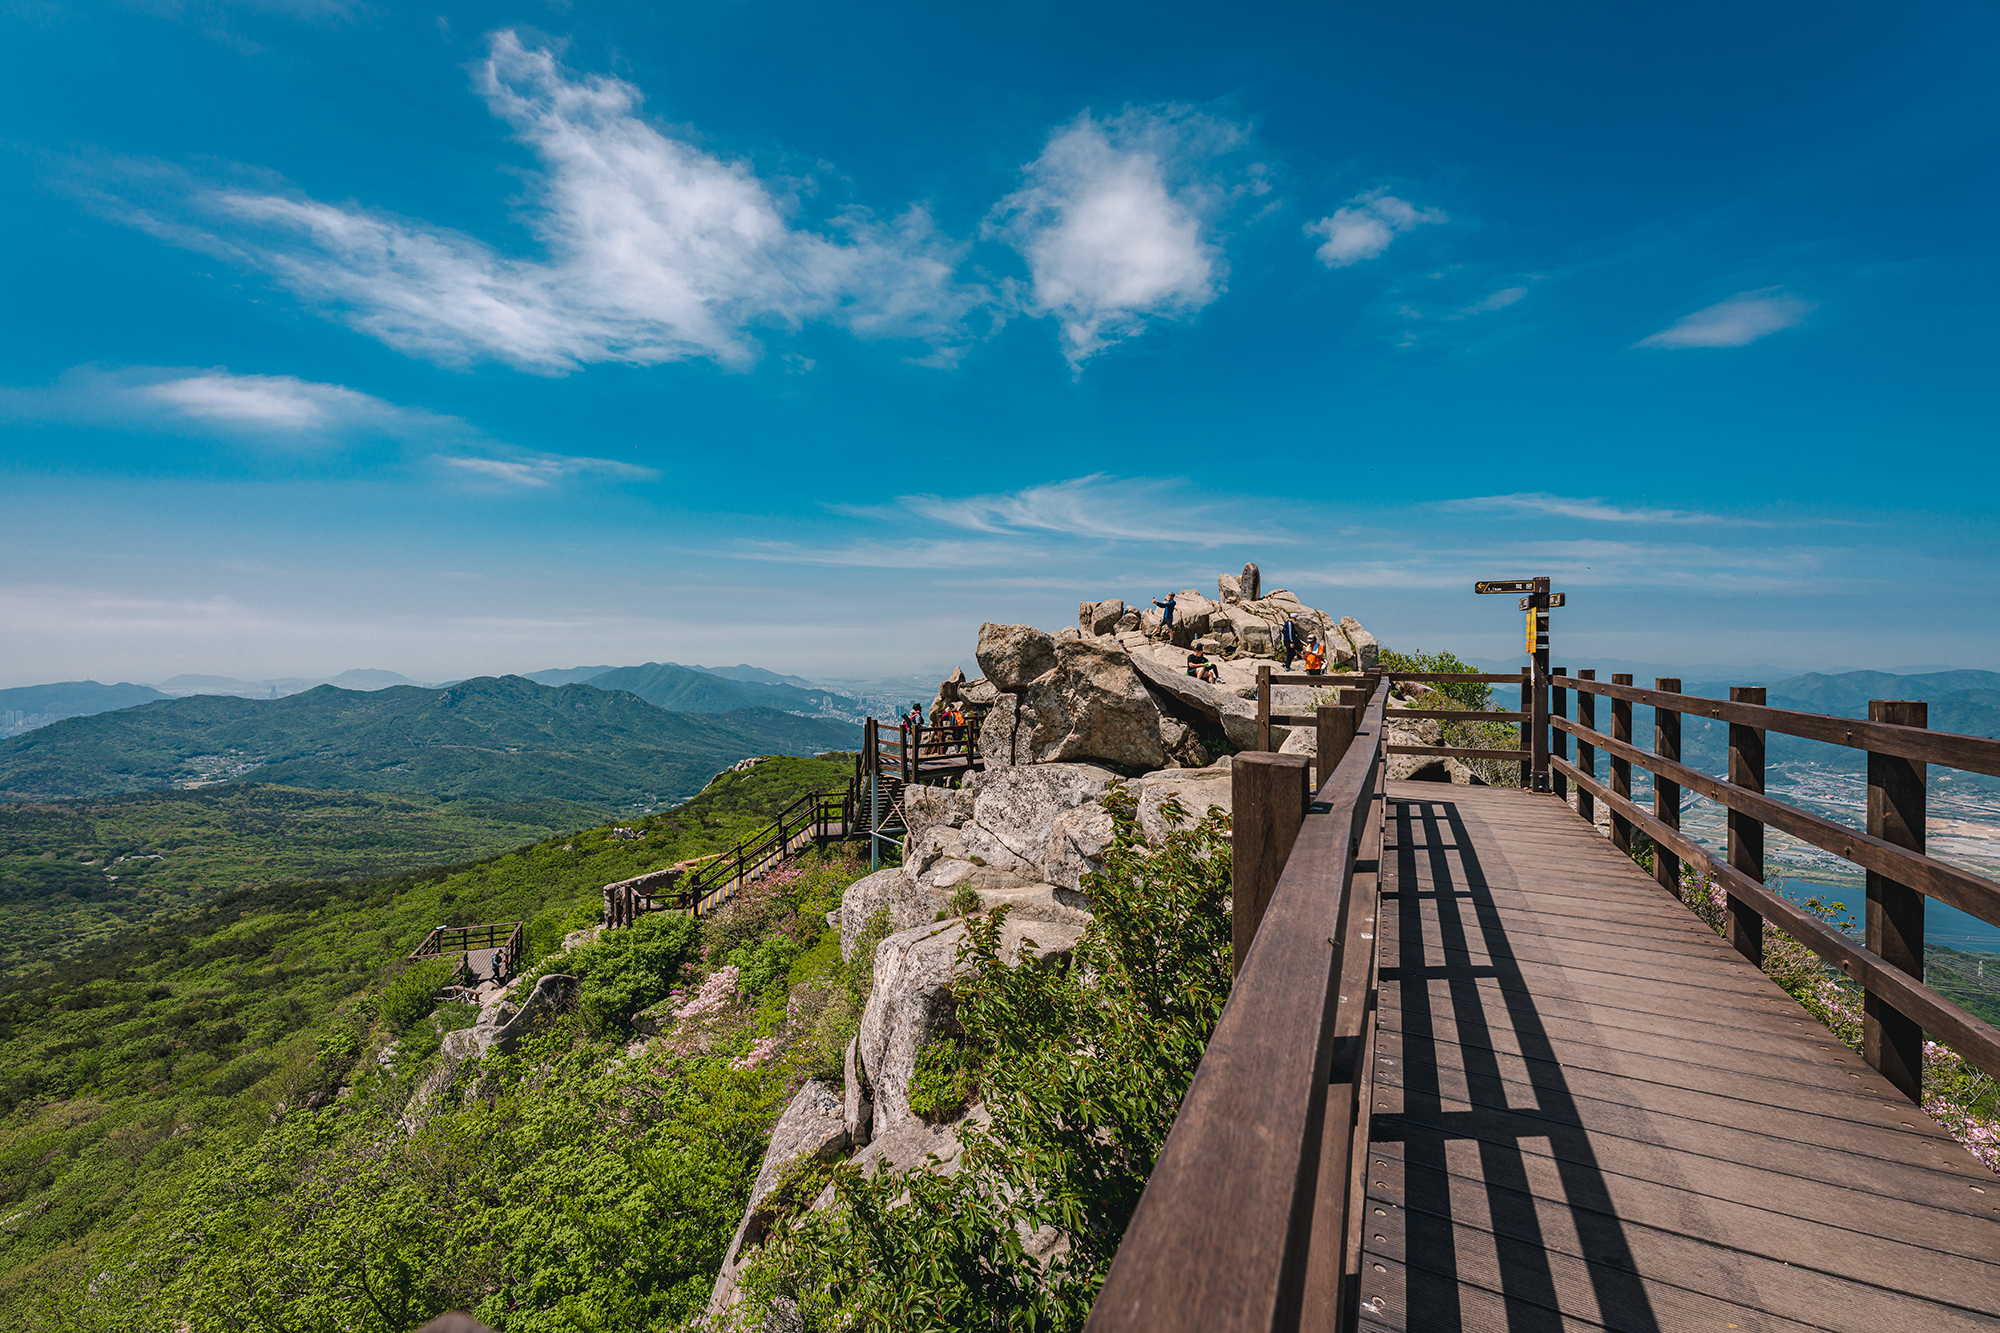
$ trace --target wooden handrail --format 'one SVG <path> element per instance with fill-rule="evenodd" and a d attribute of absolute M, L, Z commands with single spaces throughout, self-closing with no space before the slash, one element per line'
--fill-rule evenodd
<path fill-rule="evenodd" d="M 1988 1074 L 2000 1079 L 2000 1033 L 1907 973 L 1736 868 L 1716 858 L 1697 843 L 1565 761 L 1552 760 L 1558 769 L 1683 860 L 1702 867 L 1722 884 L 1729 895 L 1754 905 L 1759 913 L 1870 992 L 1877 995 Z"/>
<path fill-rule="evenodd" d="M 1683 715 L 1703 717 L 1847 747 L 2000 777 L 2000 739 L 1996 739 L 1806 712 L 1566 676 L 1561 688 L 1666 709 Z"/>
<path fill-rule="evenodd" d="M 1337 1307 L 1351 1203 L 1353 1131 L 1370 1068 L 1361 1058 L 1372 1023 L 1373 955 L 1374 877 L 1380 867 L 1359 855 L 1370 843 L 1378 848 L 1385 691 L 1377 691 L 1362 714 L 1358 730 L 1305 815 L 1253 941 L 1087 1323 L 1090 1333 L 1265 1333 L 1322 1327 Z M 1342 984 L 1361 974 L 1370 978 L 1368 988 Z"/>
<path fill-rule="evenodd" d="M 1561 717 L 1553 720 L 1554 726 L 1616 757 L 1637 764 L 1673 782 L 1862 867 L 1918 888 L 1927 895 L 1996 925 L 2000 925 L 2000 884 L 1926 855 L 1904 848 L 1757 792 L 1738 787 L 1680 763 L 1671 762 Z"/>

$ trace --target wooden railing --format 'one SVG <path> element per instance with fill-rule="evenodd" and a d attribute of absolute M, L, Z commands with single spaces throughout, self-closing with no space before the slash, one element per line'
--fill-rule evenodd
<path fill-rule="evenodd" d="M 627 927 L 640 916 L 662 909 L 686 910 L 700 917 L 717 908 L 746 884 L 809 842 L 853 835 L 858 818 L 857 784 L 851 780 L 846 787 L 803 795 L 780 812 L 773 822 L 732 846 L 685 869 L 657 871 L 605 886 L 605 921 L 611 929 Z"/>
<path fill-rule="evenodd" d="M 1552 677 L 1553 774 L 1576 783 L 1579 814 L 1592 820 L 1597 800 L 1610 807 L 1612 843 L 1629 852 L 1635 828 L 1654 842 L 1654 874 L 1664 889 L 1678 893 L 1682 861 L 1711 874 L 1729 894 L 1728 938 L 1744 957 L 1761 965 L 1766 919 L 1860 984 L 1865 994 L 1863 1056 L 1911 1099 L 1921 1101 L 1922 1049 L 1926 1031 L 1988 1074 L 2000 1077 L 2000 1032 L 1923 984 L 1924 904 L 1930 897 L 2000 926 L 2000 884 L 1925 854 L 1928 764 L 2000 776 L 2000 740 L 1929 731 L 1922 702 L 1872 701 L 1868 721 L 1766 707 L 1762 687 L 1734 687 L 1728 700 L 1681 694 L 1679 678 L 1659 678 L 1652 689 L 1636 688 L 1628 674 L 1603 683 L 1582 672 Z M 1765 737 L 1771 731 L 1867 752 L 1865 833 L 1765 795 Z M 1866 873 L 1865 927 L 1860 943 L 1764 885 L 1764 829 L 1772 827 L 1852 863 Z M 1685 714 L 1729 723 L 1728 780 L 1718 779 L 1681 763 L 1681 720 Z M 1680 831 L 1682 788 L 1726 807 L 1728 851 L 1720 860 Z M 1656 741 L 1650 753 L 1632 743 L 1632 705 L 1654 708 Z M 1636 764 L 1654 774 L 1654 809 L 1648 813 L 1631 800 L 1631 767 Z M 1595 730 L 1595 699 L 1610 699 L 1611 733 Z M 1595 755 L 1601 749 L 1609 758 L 1610 784 L 1596 780 Z M 1578 693 L 1579 719 L 1567 718 L 1566 693 Z M 1568 762 L 1564 736 L 1578 740 L 1578 762 Z"/>
<path fill-rule="evenodd" d="M 804 795 L 782 811 L 771 824 L 721 855 L 689 870 L 676 888 L 676 905 L 700 917 L 720 905 L 745 884 L 812 841 L 846 831 L 853 823 L 853 786 L 847 788 Z"/>
<path fill-rule="evenodd" d="M 1531 735 L 1534 699 L 1531 673 L 1509 674 L 1392 672 L 1338 675 L 1274 673 L 1270 666 L 1260 666 L 1258 681 L 1258 749 L 1269 752 L 1272 725 L 1295 726 L 1319 725 L 1319 714 L 1281 714 L 1272 712 L 1271 686 L 1305 686 L 1336 690 L 1340 704 L 1353 703 L 1349 696 L 1372 688 L 1375 680 L 1435 683 L 1517 683 L 1521 690 L 1521 712 L 1450 709 L 1396 708 L 1392 716 L 1399 719 L 1436 719 L 1446 721 L 1495 721 L 1513 724 L 1523 732 L 1518 747 L 1509 749 L 1388 744 L 1384 753 L 1467 759 L 1519 760 L 1522 788 L 1532 786 L 1535 755 Z"/>
<path fill-rule="evenodd" d="M 1375 687 L 1365 702 L 1324 707 L 1314 717 L 1330 772 L 1315 796 L 1308 792 L 1304 756 L 1244 752 L 1232 763 L 1236 981 L 1087 1324 L 1096 1333 L 1240 1333 L 1329 1328 L 1355 1273 L 1360 1168 L 1365 1160 L 1373 1032 L 1386 689 Z"/>
<path fill-rule="evenodd" d="M 411 960 L 457 955 L 457 970 L 448 985 L 470 985 L 471 978 L 466 954 L 474 950 L 495 949 L 494 974 L 498 978 L 510 975 L 518 961 L 525 942 L 524 923 L 517 921 L 460 927 L 436 925 L 406 957 Z"/>

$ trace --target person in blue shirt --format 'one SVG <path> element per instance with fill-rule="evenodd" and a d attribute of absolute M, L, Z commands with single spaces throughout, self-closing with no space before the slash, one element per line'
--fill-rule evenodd
<path fill-rule="evenodd" d="M 1162 609 L 1163 615 L 1161 631 L 1161 637 L 1165 639 L 1171 639 L 1176 598 L 1174 593 L 1170 592 L 1163 601 L 1159 599 L 1154 599 L 1153 604 Z"/>

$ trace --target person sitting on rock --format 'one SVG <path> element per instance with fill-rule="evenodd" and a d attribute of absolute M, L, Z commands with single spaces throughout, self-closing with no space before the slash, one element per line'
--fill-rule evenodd
<path fill-rule="evenodd" d="M 1171 639 L 1176 599 L 1174 592 L 1169 592 L 1164 600 L 1153 598 L 1153 604 L 1162 609 L 1162 622 L 1160 637 L 1164 639 Z"/>
<path fill-rule="evenodd" d="M 1189 654 L 1187 660 L 1186 674 L 1207 683 L 1219 683 L 1219 673 L 1212 663 L 1199 648 Z"/>

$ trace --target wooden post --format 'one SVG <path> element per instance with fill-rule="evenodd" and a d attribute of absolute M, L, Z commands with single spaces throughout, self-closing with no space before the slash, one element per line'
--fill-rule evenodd
<path fill-rule="evenodd" d="M 1579 690 L 1577 698 L 1577 717 L 1581 726 L 1592 730 L 1596 729 L 1595 706 L 1596 695 Z M 1577 748 L 1577 767 L 1591 778 L 1596 778 L 1595 758 L 1596 748 L 1579 737 Z M 1594 799 L 1588 790 L 1579 787 L 1577 795 L 1577 810 L 1580 816 L 1594 827 L 1595 821 Z M 1597 677 L 1594 669 L 1578 670 L 1578 679 L 1594 681 Z"/>
<path fill-rule="evenodd" d="M 1728 781 L 1734 786 L 1757 793 L 1765 791 L 1766 739 L 1763 729 L 1732 723 L 1729 727 Z M 1729 865 L 1760 883 L 1765 881 L 1765 831 L 1762 822 L 1733 809 L 1727 815 Z M 1732 895 L 1729 899 L 1728 940 L 1744 958 L 1761 968 L 1763 960 L 1763 918 L 1755 909 Z M 1731 702 L 1764 705 L 1767 699 L 1764 687 L 1730 687 Z"/>
<path fill-rule="evenodd" d="M 1867 830 L 1870 835 L 1919 853 L 1925 850 L 1927 830 L 1927 765 L 1910 759 L 1870 752 L 1868 756 Z M 1924 973 L 1925 896 L 1918 890 L 1870 870 L 1866 877 L 1865 946 L 1884 960 L 1921 981 Z M 1869 991 L 1864 998 L 1863 1057 L 1914 1102 L 1921 1104 L 1923 1033 L 1921 1026 Z M 1927 704 L 1922 701 L 1871 700 L 1868 720 L 1910 727 L 1927 727 Z"/>
<path fill-rule="evenodd" d="M 1258 738 L 1258 751 L 1271 752 L 1270 724 L 1271 704 L 1271 668 L 1267 665 L 1260 665 L 1258 669 L 1258 706 L 1257 716 Z"/>
<path fill-rule="evenodd" d="M 1533 723 L 1534 719 L 1532 670 L 1523 671 L 1520 692 L 1520 709 L 1522 720 L 1519 725 L 1521 749 L 1531 756 L 1519 763 L 1521 789 L 1531 789 L 1533 781 Z"/>
<path fill-rule="evenodd" d="M 1553 668 L 1551 672 L 1552 699 L 1550 716 L 1568 719 L 1567 691 L 1560 680 L 1568 675 L 1568 668 Z M 1547 730 L 1549 748 L 1555 757 L 1568 760 L 1568 735 L 1551 725 Z M 1546 764 L 1549 774 L 1551 790 L 1558 799 L 1567 803 L 1568 780 Z"/>
<path fill-rule="evenodd" d="M 1241 969 L 1303 821 L 1309 799 L 1307 762 L 1304 756 L 1257 752 L 1238 754 L 1232 762 L 1233 870 L 1232 905 L 1232 977 Z"/>
<path fill-rule="evenodd" d="M 1612 738 L 1631 745 L 1633 737 L 1633 712 L 1631 701 L 1613 698 L 1612 703 Z M 1612 793 L 1630 800 L 1631 795 L 1631 762 L 1612 756 L 1608 761 Z M 1610 841 L 1616 849 L 1629 855 L 1632 849 L 1633 825 L 1613 808 L 1610 816 Z M 1612 684 L 1631 686 L 1634 677 L 1629 673 L 1613 673 Z"/>
<path fill-rule="evenodd" d="M 1663 758 L 1678 762 L 1681 757 L 1681 718 L 1678 712 L 1661 708 L 1655 705 L 1655 752 Z M 1679 829 L 1680 785 L 1663 779 L 1656 774 L 1654 778 L 1655 817 L 1669 828 Z M 1662 888 L 1678 897 L 1680 884 L 1680 859 L 1657 841 L 1654 850 L 1654 877 Z M 1655 689 L 1662 692 L 1679 693 L 1682 685 L 1680 678 L 1656 678 Z"/>
<path fill-rule="evenodd" d="M 1359 708 L 1347 705 L 1321 705 L 1317 710 L 1317 771 L 1314 790 L 1323 788 L 1340 761 L 1358 730 Z M 1351 692 L 1343 689 L 1340 693 L 1343 697 Z"/>

